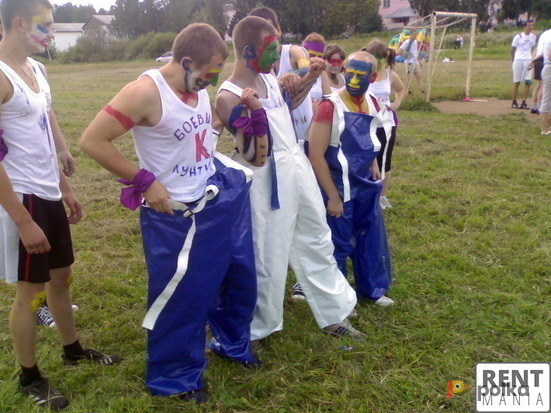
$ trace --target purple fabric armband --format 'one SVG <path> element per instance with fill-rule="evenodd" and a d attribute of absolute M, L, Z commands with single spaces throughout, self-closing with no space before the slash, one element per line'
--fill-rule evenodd
<path fill-rule="evenodd" d="M 0 129 L 0 161 L 1 161 L 4 159 L 8 152 L 8 148 L 3 138 L 4 129 Z"/>
<path fill-rule="evenodd" d="M 249 117 L 244 116 L 237 119 L 231 124 L 235 129 L 239 129 L 243 128 L 243 135 L 248 137 L 253 136 L 262 136 L 267 135 L 267 118 L 265 110 L 261 107 L 260 109 L 252 110 Z"/>
<path fill-rule="evenodd" d="M 124 179 L 119 179 L 118 182 L 129 186 L 121 189 L 120 202 L 127 208 L 134 210 L 142 204 L 142 193 L 146 191 L 156 179 L 155 175 L 146 169 L 140 169 L 131 182 Z"/>

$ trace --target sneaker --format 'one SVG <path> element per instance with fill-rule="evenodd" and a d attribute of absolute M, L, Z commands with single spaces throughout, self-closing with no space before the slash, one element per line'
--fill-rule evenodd
<path fill-rule="evenodd" d="M 30 398 L 36 405 L 53 409 L 62 409 L 68 406 L 69 402 L 63 395 L 63 394 L 51 387 L 47 379 L 43 378 L 43 379 L 34 381 L 25 386 L 19 385 L 19 390 Z"/>
<path fill-rule="evenodd" d="M 296 283 L 292 288 L 292 293 L 291 297 L 293 300 L 300 301 L 306 300 L 305 294 L 304 293 L 299 283 Z"/>
<path fill-rule="evenodd" d="M 384 295 L 378 299 L 374 302 L 374 304 L 382 307 L 388 307 L 393 305 L 394 304 L 394 300 Z"/>
<path fill-rule="evenodd" d="M 518 104 L 516 100 L 513 100 L 512 102 L 512 106 L 510 107 L 518 109 L 519 108 Z"/>
<path fill-rule="evenodd" d="M 538 109 L 532 108 L 530 112 L 532 114 L 540 115 L 538 114 L 540 113 Z"/>
<path fill-rule="evenodd" d="M 43 305 L 38 308 L 36 316 L 36 325 L 45 325 L 49 327 L 53 328 L 57 325 L 56 324 L 50 311 L 48 307 L 44 305 Z"/>
<path fill-rule="evenodd" d="M 392 207 L 392 206 L 389 202 L 386 196 L 382 196 L 379 198 L 379 202 L 381 209 L 393 208 Z"/>
<path fill-rule="evenodd" d="M 36 325 L 45 325 L 52 328 L 56 326 L 56 324 L 53 318 L 49 309 L 46 305 L 42 305 L 37 309 Z M 73 304 L 72 303 L 72 308 L 73 312 L 78 311 L 79 307 Z"/>
<path fill-rule="evenodd" d="M 194 390 L 186 392 L 180 393 L 176 396 L 185 402 L 193 402 L 196 404 L 203 404 L 208 402 L 208 397 L 206 393 L 203 389 L 197 389 L 199 390 Z"/>
<path fill-rule="evenodd" d="M 253 370 L 262 368 L 263 364 L 253 353 L 252 361 L 248 361 L 240 360 L 233 358 L 227 356 L 221 353 L 218 348 L 220 346 L 218 342 L 215 338 L 212 338 L 207 347 L 215 354 L 219 357 L 223 359 L 227 359 L 239 364 L 244 367 L 248 369 L 253 369 Z M 252 348 L 252 341 L 251 346 Z"/>
<path fill-rule="evenodd" d="M 103 365 L 111 365 L 122 362 L 121 356 L 116 354 L 114 355 L 110 355 L 104 354 L 92 349 L 84 349 L 84 354 L 79 356 L 75 359 L 67 358 L 64 354 L 61 356 L 64 362 L 68 365 L 76 365 L 79 361 L 84 360 L 91 360 Z"/>
<path fill-rule="evenodd" d="M 528 110 L 530 109 L 527 104 L 526 101 L 522 101 L 522 102 L 519 109 L 523 109 Z"/>
<path fill-rule="evenodd" d="M 356 310 L 354 308 L 350 313 L 347 318 L 357 318 L 358 316 L 358 314 Z"/>
<path fill-rule="evenodd" d="M 549 130 L 545 132 L 546 131 L 541 131 L 541 135 L 547 136 L 551 136 L 551 129 Z"/>
<path fill-rule="evenodd" d="M 327 334 L 334 336 L 341 337 L 348 337 L 356 339 L 361 339 L 365 337 L 365 334 L 355 329 L 346 317 L 344 320 L 338 323 L 334 324 L 328 326 L 323 328 L 323 331 Z"/>

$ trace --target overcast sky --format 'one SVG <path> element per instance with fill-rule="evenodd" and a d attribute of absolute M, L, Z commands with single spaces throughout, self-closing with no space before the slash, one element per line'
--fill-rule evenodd
<path fill-rule="evenodd" d="M 108 11 L 111 5 L 115 4 L 116 0 L 50 0 L 51 4 L 63 5 L 69 2 L 76 6 L 85 5 L 91 4 L 97 11 L 102 8 Z"/>

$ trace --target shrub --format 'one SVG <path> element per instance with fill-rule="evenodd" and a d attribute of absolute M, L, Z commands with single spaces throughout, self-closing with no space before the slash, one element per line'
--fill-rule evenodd
<path fill-rule="evenodd" d="M 147 58 L 153 58 L 157 57 L 170 50 L 176 36 L 176 33 L 156 33 L 153 37 L 145 46 L 142 51 L 141 56 Z"/>

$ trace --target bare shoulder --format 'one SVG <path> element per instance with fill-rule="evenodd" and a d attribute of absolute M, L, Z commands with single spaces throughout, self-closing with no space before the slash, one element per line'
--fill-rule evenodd
<path fill-rule="evenodd" d="M 216 110 L 222 121 L 226 124 L 229 120 L 230 115 L 233 108 L 241 102 L 240 97 L 229 91 L 225 90 L 221 90 L 217 96 L 215 104 Z"/>

